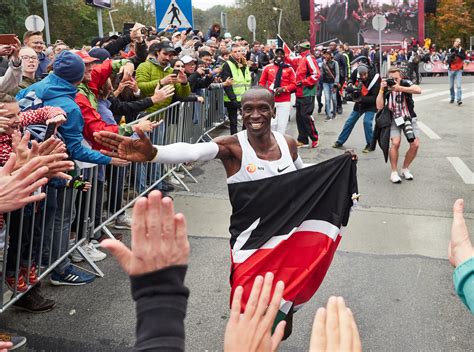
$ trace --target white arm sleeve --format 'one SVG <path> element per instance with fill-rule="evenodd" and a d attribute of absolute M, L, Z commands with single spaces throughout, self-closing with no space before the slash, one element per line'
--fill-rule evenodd
<path fill-rule="evenodd" d="M 155 157 L 151 162 L 166 164 L 177 164 L 186 162 L 203 161 L 208 161 L 214 159 L 217 155 L 219 151 L 218 145 L 214 142 L 207 142 L 205 143 L 190 144 L 186 143 L 176 143 L 168 145 L 157 145 L 153 146 L 157 149 L 157 153 Z"/>
<path fill-rule="evenodd" d="M 298 169 L 304 168 L 304 164 L 300 156 L 298 155 L 297 159 L 294 162 L 294 164 L 297 170 Z"/>

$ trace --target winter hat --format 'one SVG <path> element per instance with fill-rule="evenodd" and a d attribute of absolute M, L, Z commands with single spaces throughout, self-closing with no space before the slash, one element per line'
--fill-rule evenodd
<path fill-rule="evenodd" d="M 64 50 L 60 54 L 56 56 L 53 65 L 53 73 L 72 84 L 82 81 L 84 74 L 85 70 L 85 66 L 83 61 L 81 57 L 69 51 Z"/>
<path fill-rule="evenodd" d="M 367 66 L 365 65 L 360 65 L 357 69 L 357 70 L 359 74 L 364 73 L 368 73 L 368 71 L 369 71 Z"/>
<path fill-rule="evenodd" d="M 99 59 L 102 62 L 110 58 L 110 54 L 106 49 L 100 48 L 94 48 L 90 50 L 88 54 L 92 57 Z"/>

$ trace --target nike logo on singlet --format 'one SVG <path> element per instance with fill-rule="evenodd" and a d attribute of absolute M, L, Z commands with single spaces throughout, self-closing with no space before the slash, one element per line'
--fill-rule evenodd
<path fill-rule="evenodd" d="M 289 165 L 281 169 L 279 168 L 277 168 L 278 173 L 280 173 L 284 171 L 285 170 L 291 166 Z"/>

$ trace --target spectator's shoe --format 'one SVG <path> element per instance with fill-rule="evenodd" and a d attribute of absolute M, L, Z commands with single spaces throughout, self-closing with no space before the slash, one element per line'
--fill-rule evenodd
<path fill-rule="evenodd" d="M 336 110 L 339 115 L 343 113 L 343 109 L 342 106 L 338 106 Z"/>
<path fill-rule="evenodd" d="M 188 171 L 191 171 L 193 168 L 193 163 L 191 162 L 187 162 L 189 163 L 183 163 L 182 166 L 183 167 Z"/>
<path fill-rule="evenodd" d="M 32 313 L 42 313 L 50 311 L 56 306 L 56 301 L 44 298 L 41 294 L 40 288 L 36 286 L 34 288 L 24 295 L 16 302 L 12 305 L 17 309 L 22 310 Z"/>
<path fill-rule="evenodd" d="M 401 172 L 402 177 L 406 178 L 404 179 L 407 180 L 413 180 L 414 178 L 410 171 L 407 169 L 402 169 Z"/>
<path fill-rule="evenodd" d="M 331 118 L 334 119 L 336 118 L 336 113 L 333 113 Z"/>
<path fill-rule="evenodd" d="M 66 285 L 75 286 L 84 285 L 92 282 L 95 280 L 95 276 L 86 272 L 82 271 L 78 269 L 72 265 L 68 265 L 70 266 L 65 270 L 64 274 L 61 275 L 55 272 L 51 276 L 50 280 L 51 284 L 57 286 Z"/>
<path fill-rule="evenodd" d="M 110 237 L 106 235 L 106 234 L 102 232 L 100 237 L 91 241 L 95 246 L 100 243 L 104 240 L 106 239 L 110 239 Z M 123 239 L 124 235 L 121 233 L 113 233 L 114 236 L 116 240 L 123 241 Z"/>
<path fill-rule="evenodd" d="M 25 345 L 27 341 L 26 337 L 12 335 L 11 333 L 5 332 L 0 332 L 0 341 L 5 342 L 11 342 L 13 346 L 8 349 L 8 351 L 11 351 L 19 348 Z"/>
<path fill-rule="evenodd" d="M 400 184 L 402 181 L 397 171 L 393 171 L 391 174 L 390 179 L 391 182 L 396 184 Z"/>
<path fill-rule="evenodd" d="M 373 151 L 374 150 L 370 148 L 370 145 L 366 145 L 364 149 L 361 151 L 364 153 L 368 153 Z"/>
<path fill-rule="evenodd" d="M 457 105 L 459 106 L 462 105 L 462 101 L 458 100 L 460 101 L 457 101 Z"/>
<path fill-rule="evenodd" d="M 28 268 L 24 267 L 21 267 L 20 270 L 20 276 L 21 274 L 24 278 L 27 283 L 28 281 L 30 285 L 36 285 L 39 281 L 38 277 L 37 276 L 37 269 L 36 265 L 32 265 L 29 271 Z"/>
<path fill-rule="evenodd" d="M 312 141 L 311 148 L 317 148 L 319 145 L 319 140 L 315 140 L 317 141 Z"/>
<path fill-rule="evenodd" d="M 340 143 L 341 142 L 336 141 L 332 146 L 334 148 L 340 148 L 344 145 Z"/>
<path fill-rule="evenodd" d="M 81 247 L 91 259 L 92 261 L 97 262 L 102 260 L 106 258 L 107 256 L 105 253 L 100 251 L 95 248 L 94 243 L 91 242 Z M 74 251 L 71 256 L 71 261 L 75 263 L 78 263 L 83 261 L 84 259 L 81 254 L 77 251 Z"/>
<path fill-rule="evenodd" d="M 308 144 L 302 143 L 304 142 L 297 141 L 297 148 L 304 148 L 308 147 Z"/>
<path fill-rule="evenodd" d="M 163 181 L 161 184 L 161 188 L 159 190 L 166 192 L 171 192 L 175 190 L 175 189 L 172 185 L 167 182 Z"/>
<path fill-rule="evenodd" d="M 318 104 L 318 114 L 320 114 L 322 110 L 323 106 L 323 104 Z"/>
<path fill-rule="evenodd" d="M 19 274 L 18 276 L 18 280 L 16 284 L 16 288 L 17 292 L 26 292 L 28 288 L 28 286 L 23 276 L 24 275 Z M 7 276 L 5 279 L 7 285 L 10 290 L 13 291 L 15 290 L 15 276 Z"/>
<path fill-rule="evenodd" d="M 326 115 L 324 122 L 326 122 L 331 121 L 331 117 L 328 115 Z"/>
<path fill-rule="evenodd" d="M 131 230 L 131 220 L 129 216 L 125 213 L 121 213 L 115 220 L 115 222 L 113 227 L 116 229 Z"/>
<path fill-rule="evenodd" d="M 454 103 L 454 99 L 451 99 L 449 103 L 452 104 Z"/>

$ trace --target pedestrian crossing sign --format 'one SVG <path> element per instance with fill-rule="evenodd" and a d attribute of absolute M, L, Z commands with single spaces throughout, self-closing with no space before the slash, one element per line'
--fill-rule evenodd
<path fill-rule="evenodd" d="M 193 26 L 192 0 L 155 0 L 155 9 L 156 17 L 157 29 L 162 29 L 166 28 L 169 24 L 176 25 L 178 29 L 186 29 Z"/>

